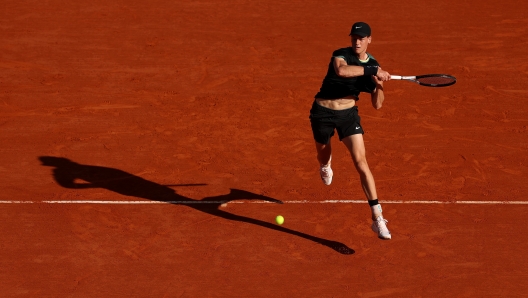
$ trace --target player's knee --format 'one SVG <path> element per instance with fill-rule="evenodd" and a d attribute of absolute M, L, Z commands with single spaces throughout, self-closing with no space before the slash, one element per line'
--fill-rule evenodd
<path fill-rule="evenodd" d="M 354 164 L 355 166 L 359 173 L 365 173 L 369 171 L 368 163 L 367 162 L 365 157 L 360 158 L 354 159 L 353 158 Z"/>

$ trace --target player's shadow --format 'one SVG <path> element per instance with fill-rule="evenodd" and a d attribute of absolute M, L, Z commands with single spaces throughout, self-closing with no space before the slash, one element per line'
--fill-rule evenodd
<path fill-rule="evenodd" d="M 184 205 L 199 211 L 226 219 L 248 223 L 290 234 L 324 245 L 342 254 L 352 254 L 356 252 L 342 243 L 317 237 L 260 220 L 233 214 L 219 209 L 222 204 L 235 200 L 261 200 L 276 203 L 282 203 L 281 201 L 265 196 L 237 189 L 231 189 L 229 194 L 205 198 L 201 200 L 196 200 L 179 195 L 171 188 L 165 185 L 161 185 L 118 169 L 76 163 L 66 158 L 47 156 L 42 156 L 38 158 L 44 166 L 54 167 L 53 176 L 57 183 L 66 188 L 76 189 L 103 188 L 123 195 L 174 204 Z"/>

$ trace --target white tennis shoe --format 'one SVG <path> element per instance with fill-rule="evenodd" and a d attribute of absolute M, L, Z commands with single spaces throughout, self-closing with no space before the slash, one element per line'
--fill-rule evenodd
<path fill-rule="evenodd" d="M 384 219 L 382 215 L 381 215 L 377 217 L 377 218 L 372 224 L 372 230 L 377 233 L 379 238 L 382 239 L 387 240 L 391 239 L 391 234 L 387 227 L 388 220 Z"/>
<path fill-rule="evenodd" d="M 332 169 L 331 169 L 330 165 L 320 166 L 320 175 L 322 180 L 325 185 L 330 185 L 332 181 L 333 173 Z"/>

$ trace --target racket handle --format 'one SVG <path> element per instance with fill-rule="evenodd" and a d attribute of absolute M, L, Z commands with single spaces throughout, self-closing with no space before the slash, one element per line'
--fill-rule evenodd
<path fill-rule="evenodd" d="M 416 76 L 405 76 L 391 75 L 391 79 L 396 80 L 415 80 L 416 78 Z"/>

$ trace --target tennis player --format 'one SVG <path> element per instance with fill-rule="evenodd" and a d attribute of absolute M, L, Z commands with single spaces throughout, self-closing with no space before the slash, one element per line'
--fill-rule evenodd
<path fill-rule="evenodd" d="M 325 185 L 331 185 L 333 174 L 331 167 L 332 151 L 330 140 L 336 129 L 340 140 L 348 149 L 360 177 L 361 183 L 371 209 L 373 222 L 372 227 L 381 239 L 391 239 L 391 235 L 387 227 L 387 220 L 383 218 L 381 206 L 379 203 L 374 179 L 367 162 L 363 137 L 364 132 L 360 122 L 360 118 L 356 104 L 361 92 L 370 93 L 372 104 L 375 109 L 381 108 L 384 100 L 383 82 L 390 80 L 390 74 L 382 69 L 374 57 L 367 52 L 368 46 L 371 42 L 371 29 L 369 25 L 363 22 L 353 23 L 350 34 L 352 46 L 336 50 L 331 57 L 327 73 L 322 83 L 320 90 L 316 95 L 310 113 L 310 119 L 317 152 L 317 158 L 320 164 L 320 175 Z"/>

